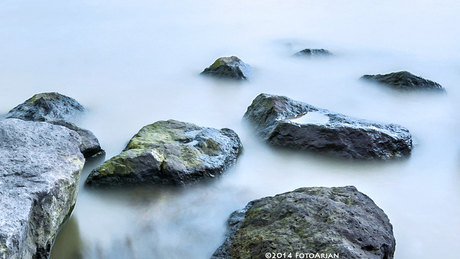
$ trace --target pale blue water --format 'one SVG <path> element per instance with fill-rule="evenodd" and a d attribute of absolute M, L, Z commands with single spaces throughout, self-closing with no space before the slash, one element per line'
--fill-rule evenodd
<path fill-rule="evenodd" d="M 58 238 L 52 258 L 78 258 L 70 254 L 74 251 L 86 258 L 208 258 L 223 241 L 226 220 L 231 212 L 242 207 L 251 200 L 305 186 L 333 186 L 354 185 L 373 199 L 387 214 L 392 222 L 397 243 L 395 258 L 456 258 L 460 251 L 458 234 L 460 230 L 460 143 L 459 129 L 460 34 L 456 33 L 460 15 L 459 3 L 452 1 L 303 1 L 297 0 L 275 1 L 126 1 L 0 1 L 0 115 L 38 92 L 54 91 L 73 97 L 90 110 L 79 124 L 97 134 L 109 158 L 119 153 L 130 138 L 144 125 L 165 119 L 178 119 L 204 126 L 233 128 L 241 137 L 246 150 L 237 165 L 214 183 L 178 190 L 156 189 L 117 193 L 80 191 L 77 205 L 71 220 Z M 260 143 L 242 123 L 241 119 L 248 105 L 261 92 L 284 95 L 333 111 L 364 119 L 401 124 L 410 130 L 417 142 L 410 160 L 379 163 L 351 163 L 274 150 Z M 360 82 L 358 78 L 365 74 L 385 73 L 406 70 L 439 83 L 447 89 L 448 95 L 400 94 Z M 254 68 L 252 81 L 242 83 L 222 82 L 199 76 L 200 72 L 218 57 L 236 55 Z M 302 60 L 290 56 L 303 48 L 326 48 L 335 54 L 333 58 Z M 82 173 L 82 182 L 92 168 L 102 161 L 94 161 Z"/>

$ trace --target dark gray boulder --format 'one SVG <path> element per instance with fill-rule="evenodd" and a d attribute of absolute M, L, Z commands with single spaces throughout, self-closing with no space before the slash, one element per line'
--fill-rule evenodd
<path fill-rule="evenodd" d="M 400 125 L 379 123 L 355 118 L 315 107 L 305 103 L 293 100 L 287 97 L 265 94 L 259 94 L 245 112 L 244 118 L 256 129 L 256 134 L 266 142 L 274 146 L 315 152 L 352 159 L 387 159 L 406 156 L 411 153 L 412 145 L 412 137 L 408 130 Z"/>
<path fill-rule="evenodd" d="M 333 55 L 330 51 L 323 49 L 304 49 L 294 54 L 294 56 L 301 57 L 306 57 L 323 56 L 329 56 Z"/>
<path fill-rule="evenodd" d="M 390 74 L 365 75 L 361 77 L 361 80 L 378 83 L 400 91 L 432 91 L 445 92 L 445 89 L 441 85 L 437 83 L 423 78 L 412 74 L 406 71 L 399 71 L 401 72 L 388 73 Z"/>
<path fill-rule="evenodd" d="M 204 70 L 201 74 L 221 78 L 244 80 L 248 79 L 252 71 L 251 66 L 245 63 L 236 56 L 231 56 L 229 57 L 221 57 L 216 60 L 213 64 Z"/>
<path fill-rule="evenodd" d="M 289 192 L 252 201 L 243 210 L 235 211 L 228 220 L 228 231 L 225 242 L 216 250 L 211 259 L 247 259 L 280 258 L 272 255 L 280 253 L 287 258 L 306 258 L 389 259 L 393 259 L 395 248 L 395 240 L 390 222 L 386 214 L 367 196 L 352 186 L 327 188 L 321 187 L 302 188 Z"/>
<path fill-rule="evenodd" d="M 43 93 L 37 94 L 27 100 L 14 108 L 7 114 L 7 118 L 16 118 L 31 121 L 48 121 L 55 120 L 74 121 L 76 117 L 84 112 L 84 107 L 74 99 L 70 97 L 54 92 L 47 93 Z"/>
<path fill-rule="evenodd" d="M 220 130 L 212 128 L 200 127 L 194 124 L 172 120 L 159 121 L 144 127 L 131 139 L 122 153 L 112 158 L 91 172 L 86 181 L 86 186 L 104 186 L 108 187 L 148 185 L 185 185 L 219 175 L 235 163 L 242 149 L 242 145 L 239 138 L 235 132 L 225 128 Z"/>
<path fill-rule="evenodd" d="M 101 147 L 99 141 L 91 131 L 78 127 L 72 122 L 84 112 L 84 107 L 74 99 L 70 97 L 54 92 L 37 94 L 27 100 L 14 108 L 6 115 L 6 118 L 15 118 L 30 121 L 42 121 L 63 126 L 75 131 L 80 135 L 82 142 L 81 148 L 82 152 L 86 158 L 102 154 L 105 152 Z"/>
<path fill-rule="evenodd" d="M 81 142 L 79 135 L 74 131 L 64 127 L 42 122 L 34 122 L 15 119 L 6 119 L 0 122 L 0 258 L 25 258 L 44 259 L 48 257 L 55 238 L 60 228 L 71 214 L 76 202 L 80 173 L 85 161 L 79 147 Z"/>

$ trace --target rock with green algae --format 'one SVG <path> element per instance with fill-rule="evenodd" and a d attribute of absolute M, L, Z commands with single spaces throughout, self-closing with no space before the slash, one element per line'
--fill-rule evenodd
<path fill-rule="evenodd" d="M 235 163 L 242 149 L 242 144 L 237 134 L 231 129 L 217 129 L 198 126 L 194 124 L 172 120 L 159 121 L 144 127 L 130 140 L 123 152 L 107 161 L 102 165 L 91 172 L 86 181 L 86 186 L 103 187 L 133 186 L 144 185 L 184 185 L 220 175 L 228 168 Z"/>
<path fill-rule="evenodd" d="M 15 118 L 30 121 L 42 121 L 63 126 L 75 131 L 80 135 L 82 142 L 80 147 L 83 155 L 87 158 L 105 153 L 95 135 L 91 131 L 78 127 L 73 122 L 86 110 L 79 102 L 72 98 L 56 92 L 49 92 L 34 95 L 23 103 L 12 109 L 6 116 L 8 118 Z"/>
<path fill-rule="evenodd" d="M 79 149 L 81 141 L 77 133 L 64 127 L 42 122 L 34 122 L 15 119 L 4 119 L 0 123 L 0 258 L 43 259 L 48 258 L 57 233 L 70 215 L 76 203 L 79 179 L 85 160 Z"/>
<path fill-rule="evenodd" d="M 242 80 L 246 80 L 250 75 L 253 69 L 249 65 L 243 62 L 242 60 L 235 56 L 228 57 L 221 57 L 216 60 L 213 64 L 204 70 L 201 74 L 206 75 L 212 76 L 220 78 L 225 78 Z"/>
<path fill-rule="evenodd" d="M 287 257 L 291 253 L 291 258 L 307 258 L 392 259 L 395 251 L 395 240 L 390 222 L 386 214 L 367 196 L 352 186 L 344 187 L 318 187 L 302 188 L 289 192 L 252 201 L 243 209 L 233 213 L 228 220 L 228 231 L 225 242 L 216 251 L 210 259 L 258 259 L 267 258 L 266 254 L 272 255 L 280 253 Z"/>

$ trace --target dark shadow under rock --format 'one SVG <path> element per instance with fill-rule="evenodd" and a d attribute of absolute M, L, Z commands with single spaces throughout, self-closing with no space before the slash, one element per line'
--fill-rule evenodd
<path fill-rule="evenodd" d="M 376 83 L 387 86 L 394 89 L 405 92 L 414 91 L 428 91 L 445 92 L 445 89 L 439 84 L 433 81 L 428 80 L 410 73 L 406 71 L 401 71 L 387 74 L 365 75 L 359 79 L 364 80 Z"/>
<path fill-rule="evenodd" d="M 242 80 L 246 80 L 250 75 L 253 69 L 249 65 L 243 62 L 242 60 L 235 56 L 229 57 L 221 57 L 216 60 L 213 64 L 204 70 L 201 74 L 215 77 L 220 78 Z"/>
<path fill-rule="evenodd" d="M 388 124 L 359 119 L 315 107 L 305 103 L 293 100 L 287 97 L 265 94 L 260 94 L 253 101 L 245 113 L 244 117 L 255 129 L 257 135 L 264 141 L 276 147 L 314 152 L 351 159 L 387 159 L 406 156 L 410 155 L 412 147 L 412 136 L 406 128 L 396 124 Z"/>
<path fill-rule="evenodd" d="M 225 242 L 216 250 L 211 259 L 237 259 L 268 258 L 267 254 L 271 255 L 280 253 L 287 258 L 308 258 L 389 259 L 394 258 L 395 246 L 396 242 L 393 233 L 393 229 L 387 216 L 370 198 L 352 186 L 327 188 L 321 187 L 302 188 L 289 192 L 252 201 L 242 210 L 234 212 L 228 220 L 228 230 Z M 327 257 L 314 257 L 318 254 Z"/>
<path fill-rule="evenodd" d="M 122 153 L 108 160 L 102 165 L 91 172 L 86 181 L 86 186 L 103 187 L 135 186 L 148 185 L 184 185 L 215 177 L 223 173 L 226 169 L 235 164 L 238 157 L 242 150 L 242 144 L 237 134 L 232 129 L 217 129 L 198 126 L 194 124 L 172 120 L 161 121 L 145 126 L 131 139 Z"/>

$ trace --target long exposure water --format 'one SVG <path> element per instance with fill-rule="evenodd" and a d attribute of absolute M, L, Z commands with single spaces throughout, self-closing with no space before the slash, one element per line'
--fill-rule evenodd
<path fill-rule="evenodd" d="M 94 132 L 107 152 L 106 159 L 118 154 L 127 142 L 142 126 L 164 119 L 176 119 L 210 127 L 233 129 L 239 134 L 245 149 L 237 164 L 222 177 L 211 182 L 181 189 L 153 188 L 122 191 L 91 191 L 84 188 L 83 183 L 91 169 L 102 163 L 103 159 L 89 161 L 82 173 L 77 205 L 71 218 L 62 230 L 53 249 L 52 259 L 73 258 L 209 258 L 224 239 L 226 221 L 230 213 L 245 206 L 251 200 L 308 186 L 336 186 L 353 185 L 373 199 L 388 215 L 393 225 L 397 244 L 395 258 L 456 258 L 460 253 L 460 115 L 460 36 L 457 32 L 460 14 L 460 4 L 455 1 L 412 0 L 364 1 L 330 0 L 240 1 L 181 0 L 171 1 L 116 0 L 48 1 L 3 0 L 0 6 L 0 115 L 37 93 L 55 91 L 73 97 L 89 110 L 78 124 Z M 416 143 L 409 159 L 380 162 L 352 162 L 274 149 L 260 142 L 242 121 L 243 114 L 254 98 L 261 92 L 284 95 L 323 108 L 355 117 L 382 122 L 401 124 L 410 130 Z M 448 94 L 399 93 L 357 80 L 364 74 L 387 73 L 406 70 L 439 83 L 446 88 Z M 215 80 L 198 75 L 217 58 L 234 54 L 253 67 L 254 72 L 250 81 L 241 83 Z M 291 56 L 303 48 L 324 48 L 336 54 L 331 58 L 299 59 Z"/>

